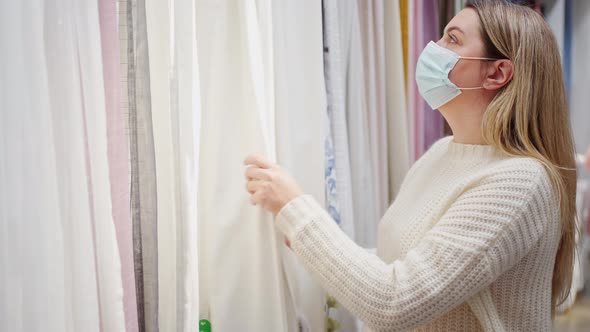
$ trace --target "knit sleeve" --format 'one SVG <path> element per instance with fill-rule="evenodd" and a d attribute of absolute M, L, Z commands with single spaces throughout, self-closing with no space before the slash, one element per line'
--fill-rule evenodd
<path fill-rule="evenodd" d="M 376 331 L 406 331 L 431 322 L 462 303 L 488 286 L 505 271 L 518 262 L 536 243 L 557 209 L 551 186 L 546 173 L 538 164 L 530 163 L 529 167 L 501 169 L 485 177 L 459 195 L 432 229 L 402 259 L 386 265 L 380 258 L 358 246 L 343 233 L 321 206 L 309 195 L 300 196 L 285 206 L 277 216 L 276 224 L 290 241 L 292 249 L 327 291 L 370 328 Z"/>

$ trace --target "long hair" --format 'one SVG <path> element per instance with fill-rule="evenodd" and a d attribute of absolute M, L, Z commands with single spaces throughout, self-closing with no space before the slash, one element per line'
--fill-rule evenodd
<path fill-rule="evenodd" d="M 559 197 L 560 209 L 561 237 L 555 259 L 552 283 L 552 317 L 558 306 L 564 302 L 569 295 L 571 287 L 576 244 L 576 176 L 575 151 L 566 102 L 566 95 L 558 46 L 548 25 L 540 15 L 528 7 L 513 4 L 504 0 L 475 0 L 468 2 L 467 7 L 473 8 L 478 13 L 482 34 L 488 57 L 510 59 L 513 63 L 514 72 L 512 80 L 499 91 L 486 110 L 482 123 L 483 136 L 485 141 L 510 155 L 534 158 L 543 164 Z"/>

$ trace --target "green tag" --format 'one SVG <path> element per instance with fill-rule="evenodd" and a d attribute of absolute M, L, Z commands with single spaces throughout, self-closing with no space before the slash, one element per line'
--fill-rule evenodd
<path fill-rule="evenodd" d="M 211 323 L 207 320 L 205 319 L 201 319 L 199 323 L 199 332 L 210 332 L 212 331 L 211 327 Z"/>

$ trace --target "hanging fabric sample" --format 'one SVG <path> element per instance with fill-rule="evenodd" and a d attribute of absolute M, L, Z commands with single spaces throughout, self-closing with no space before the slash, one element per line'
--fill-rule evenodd
<path fill-rule="evenodd" d="M 408 111 L 413 119 L 412 127 L 413 137 L 413 147 L 412 156 L 414 161 L 418 159 L 424 153 L 425 141 L 424 112 L 426 109 L 427 105 L 417 89 L 415 78 L 415 71 L 418 58 L 423 48 L 426 44 L 423 39 L 424 33 L 424 26 L 422 20 L 423 14 L 424 0 L 413 1 L 409 8 L 412 23 L 409 34 L 410 45 L 409 66 L 408 88 L 409 100 L 409 107 Z"/>
<path fill-rule="evenodd" d="M 174 23 L 172 4 L 170 1 L 155 1 L 145 0 L 150 86 L 150 97 L 153 135 L 155 166 L 156 173 L 158 266 L 158 326 L 160 330 L 176 331 L 176 298 L 177 294 L 176 283 L 177 264 L 176 255 L 176 227 L 178 220 L 177 202 L 179 198 L 175 190 L 176 183 L 174 166 L 175 160 L 173 129 L 173 117 L 171 107 L 171 94 L 176 92 L 176 86 L 172 87 L 170 62 L 173 50 L 171 48 L 171 27 Z"/>
<path fill-rule="evenodd" d="M 328 100 L 327 117 L 328 123 L 325 143 L 326 153 L 326 207 L 334 219 L 347 234 L 352 239 L 365 246 L 375 246 L 374 241 L 377 222 L 375 203 L 376 195 L 369 141 L 368 122 L 365 101 L 365 93 L 362 49 L 358 16 L 358 6 L 356 0 L 336 1 L 328 0 L 323 2 L 324 20 L 324 46 L 325 82 Z M 344 307 L 331 308 L 336 304 L 333 298 L 327 297 L 328 312 L 327 331 L 332 331 L 336 326 L 341 332 L 356 331 L 356 320 Z"/>
<path fill-rule="evenodd" d="M 146 15 L 151 100 L 157 184 L 158 226 L 158 326 L 161 331 L 194 331 L 198 325 L 197 272 L 196 232 L 197 216 L 197 187 L 200 106 L 196 52 L 195 15 L 194 4 L 187 0 L 178 0 L 167 2 L 147 0 L 146 5 Z"/>
<path fill-rule="evenodd" d="M 426 104 L 420 95 L 417 87 L 414 75 L 418 58 L 421 51 L 425 45 L 422 39 L 423 32 L 422 17 L 422 8 L 424 4 L 422 0 L 413 1 L 409 7 L 412 25 L 410 27 L 409 38 L 410 42 L 409 55 L 409 67 L 408 69 L 410 74 L 408 78 L 409 112 L 412 118 L 413 146 L 412 157 L 415 162 L 424 152 L 424 123 L 423 114 Z"/>
<path fill-rule="evenodd" d="M 67 313 L 71 313 L 72 318 L 65 329 L 97 331 L 100 329 L 98 283 L 92 220 L 90 206 L 87 168 L 82 115 L 81 106 L 79 66 L 72 66 L 71 63 L 77 63 L 74 45 L 73 24 L 71 17 L 73 9 L 68 2 L 63 1 L 54 6 L 48 7 L 44 28 L 46 32 L 45 42 L 49 93 L 49 104 L 51 109 L 56 158 L 56 177 L 58 181 L 60 208 L 62 212 L 61 218 L 64 252 L 71 252 L 71 259 L 64 259 L 64 276 L 71 288 L 65 287 L 64 292 L 65 297 L 72 296 L 70 301 L 66 300 L 65 307 Z M 60 24 L 57 19 L 61 14 L 65 17 Z M 83 298 L 75 294 L 87 294 Z"/>
<path fill-rule="evenodd" d="M 564 9 L 564 31 L 562 61 L 566 91 L 569 99 L 570 95 L 572 79 L 572 75 L 571 70 L 573 58 L 572 50 L 573 46 L 572 44 L 573 40 L 573 19 L 574 15 L 573 10 L 573 5 L 571 0 L 565 0 Z"/>
<path fill-rule="evenodd" d="M 389 179 L 388 188 L 388 206 L 393 202 L 410 166 L 409 133 L 407 122 L 406 86 L 402 72 L 404 71 L 402 39 L 402 34 L 399 0 L 383 1 L 383 7 L 385 66 L 386 116 L 387 120 L 388 164 Z"/>
<path fill-rule="evenodd" d="M 408 5 L 408 0 L 399 0 L 399 8 L 401 31 L 402 47 L 403 57 L 404 77 L 404 81 L 407 89 L 408 77 L 408 49 L 409 45 L 408 34 L 408 27 L 409 21 L 408 12 L 409 14 Z M 411 152 L 411 146 L 410 149 Z"/>
<path fill-rule="evenodd" d="M 328 155 L 329 164 L 325 174 L 329 175 L 331 170 L 335 173 L 331 185 L 327 189 L 335 198 L 336 202 L 328 205 L 328 209 L 336 221 L 349 237 L 355 239 L 354 228 L 354 221 L 352 197 L 352 187 L 350 171 L 350 156 L 348 146 L 348 130 L 346 120 L 346 105 L 345 84 L 346 68 L 342 62 L 343 54 L 343 49 L 341 45 L 338 3 L 333 0 L 323 0 L 324 10 L 324 41 L 325 53 L 324 57 L 327 100 L 327 110 L 330 127 L 331 139 L 327 141 L 327 153 L 332 153 L 333 157 Z"/>
<path fill-rule="evenodd" d="M 410 2 L 409 10 L 411 19 L 409 38 L 410 42 L 409 55 L 408 98 L 408 110 L 410 118 L 413 141 L 412 161 L 419 159 L 422 155 L 430 146 L 433 142 L 442 137 L 444 126 L 441 114 L 437 111 L 430 108 L 425 102 L 419 93 L 416 84 L 415 77 L 416 63 L 421 52 L 428 42 L 432 40 L 437 41 L 440 37 L 438 26 L 438 20 L 439 16 L 437 2 L 421 0 Z"/>
<path fill-rule="evenodd" d="M 405 36 L 407 37 L 406 42 L 405 56 L 406 62 L 405 62 L 407 77 L 406 76 L 407 106 L 407 119 L 409 131 L 409 143 L 410 163 L 416 162 L 416 148 L 419 143 L 415 141 L 417 136 L 416 127 L 416 102 L 420 98 L 415 80 L 415 68 L 418 56 L 414 47 L 413 39 L 416 32 L 414 9 L 416 5 L 416 1 L 407 1 L 406 11 L 405 13 L 401 13 L 402 17 L 406 17 L 406 27 Z"/>
<path fill-rule="evenodd" d="M 368 116 L 368 128 L 377 201 L 377 215 L 381 216 L 394 198 L 409 167 L 409 153 L 408 149 L 409 141 L 407 125 L 406 90 L 404 78 L 402 31 L 399 1 L 359 1 L 359 10 L 364 67 L 366 99 L 366 112 Z"/>
<path fill-rule="evenodd" d="M 547 22 L 551 28 L 559 48 L 562 59 L 562 65 L 564 61 L 564 50 L 565 28 L 565 6 L 566 0 L 556 0 L 554 1 L 547 2 L 545 10 L 545 18 Z"/>
<path fill-rule="evenodd" d="M 6 57 L 2 63 L 1 94 L 1 113 L 2 139 L 0 143 L 0 177 L 5 187 L 0 198 L 2 208 L 0 234 L 2 246 L 0 282 L 4 291 L 1 311 L 0 329 L 8 331 L 78 331 L 125 330 L 119 254 L 112 216 L 108 164 L 104 91 L 101 60 L 98 7 L 70 1 L 57 1 L 48 6 L 42 1 L 21 3 L 1 3 L 2 28 L 0 46 Z M 31 24 L 20 24 L 31 19 Z"/>
<path fill-rule="evenodd" d="M 423 152 L 427 151 L 434 142 L 443 137 L 444 121 L 442 115 L 437 111 L 433 111 L 426 103 L 422 103 L 423 111 L 422 111 L 424 143 L 423 148 Z M 421 41 L 424 47 L 430 41 L 436 41 L 441 37 L 441 33 L 439 30 L 439 21 L 438 2 L 434 1 L 424 1 L 422 7 L 422 17 L 420 21 L 423 26 Z"/>
<path fill-rule="evenodd" d="M 135 277 L 133 261 L 133 241 L 130 206 L 129 175 L 129 154 L 125 114 L 126 108 L 121 107 L 121 91 L 119 32 L 118 25 L 116 0 L 100 0 L 99 5 L 99 18 L 101 37 L 101 42 L 107 126 L 108 154 L 113 219 L 115 226 L 121 264 L 121 274 L 123 286 L 123 298 L 125 318 L 125 327 L 127 332 L 138 331 L 137 310 L 137 302 L 135 284 Z"/>
<path fill-rule="evenodd" d="M 359 5 L 359 15 L 363 47 L 363 51 L 366 99 L 370 143 L 373 171 L 376 189 L 376 201 L 377 215 L 382 216 L 389 204 L 389 195 L 388 150 L 385 84 L 385 63 L 383 19 L 383 1 L 376 1 L 360 0 Z"/>
<path fill-rule="evenodd" d="M 0 65 L 0 130 L 0 220 L 0 287 L 2 291 L 0 330 L 17 332 L 35 330 L 54 331 L 99 330 L 98 298 L 87 197 L 73 195 L 72 206 L 68 210 L 64 202 L 71 191 L 78 186 L 84 188 L 83 150 L 75 143 L 80 169 L 74 169 L 70 177 L 71 186 L 66 187 L 64 172 L 57 168 L 66 164 L 65 159 L 56 164 L 60 158 L 74 155 L 63 154 L 65 146 L 55 146 L 62 143 L 54 136 L 67 133 L 54 133 L 53 118 L 47 65 L 55 55 L 63 55 L 63 42 L 46 51 L 46 40 L 57 38 L 59 32 L 71 32 L 69 21 L 58 27 L 57 10 L 42 11 L 44 1 L 0 2 L 0 48 L 4 58 Z M 60 119 L 65 126 L 70 117 Z M 74 228 L 68 228 L 78 216 Z M 32 20 L 30 24 L 20 24 L 26 20 Z M 67 76 L 63 76 L 62 84 L 67 82 Z"/>
<path fill-rule="evenodd" d="M 150 98 L 152 113 L 152 123 L 154 142 L 154 150 L 156 178 L 157 212 L 158 264 L 158 326 L 160 330 L 176 330 L 176 275 L 177 270 L 176 249 L 177 202 L 174 166 L 175 161 L 173 129 L 173 116 L 171 112 L 171 94 L 177 91 L 171 91 L 170 64 L 170 58 L 172 51 L 170 47 L 170 25 L 175 23 L 171 21 L 169 9 L 172 5 L 167 1 L 155 1 L 145 0 L 146 17 L 150 86 Z M 158 15 L 157 19 L 153 18 L 154 12 Z"/>
<path fill-rule="evenodd" d="M 340 56 L 340 68 L 336 67 L 332 70 L 343 73 L 328 81 L 344 87 L 349 154 L 354 230 L 354 240 L 361 245 L 367 247 L 375 247 L 376 233 L 376 226 L 379 218 L 377 214 L 376 201 L 376 186 L 373 165 L 374 161 L 371 156 L 367 108 L 365 93 L 365 82 L 361 35 L 358 4 L 356 0 L 348 0 L 344 1 L 337 1 L 325 7 L 326 16 L 336 15 L 338 26 L 326 31 L 328 39 L 337 39 L 332 48 L 338 47 L 342 50 L 334 49 Z M 338 83 L 333 80 L 339 77 L 344 82 Z M 335 8 L 336 14 L 331 13 Z M 336 62 L 329 65 L 336 66 Z M 331 32 L 334 36 L 330 36 Z"/>
<path fill-rule="evenodd" d="M 69 5 L 73 7 L 75 45 L 77 57 L 76 61 L 79 67 L 80 93 L 82 97 L 83 123 L 85 127 L 84 133 L 86 148 L 86 167 L 88 174 L 88 184 L 90 191 L 90 197 L 91 219 L 94 224 L 95 250 L 101 321 L 101 327 L 106 330 L 124 330 L 124 318 L 122 298 L 122 289 L 119 254 L 112 214 L 106 132 L 106 117 L 104 87 L 102 67 L 101 46 L 98 6 L 92 3 L 73 1 Z"/>
<path fill-rule="evenodd" d="M 274 79 L 272 55 L 271 1 L 196 1 L 199 74 L 201 93 L 201 137 L 207 137 L 207 141 L 202 140 L 200 145 L 199 190 L 208 194 L 198 196 L 199 268 L 199 293 L 201 318 L 208 318 L 214 331 L 296 331 L 296 317 L 282 267 L 282 254 L 283 238 L 279 236 L 273 224 L 272 216 L 249 203 L 248 195 L 239 184 L 244 182 L 242 162 L 248 153 L 259 152 L 276 161 L 276 139 L 274 129 Z"/>
<path fill-rule="evenodd" d="M 566 8 L 570 11 L 571 19 L 571 34 L 569 43 L 565 46 L 566 50 L 564 58 L 564 67 L 568 62 L 573 70 L 570 71 L 569 100 L 570 115 L 576 150 L 580 153 L 584 153 L 590 145 L 590 134 L 587 129 L 590 122 L 590 116 L 587 110 L 590 102 L 590 96 L 587 92 L 586 84 L 588 75 L 590 74 L 590 65 L 587 60 L 590 55 L 590 42 L 587 34 L 590 29 L 590 3 L 586 2 L 574 1 L 566 0 Z"/>
<path fill-rule="evenodd" d="M 278 0 L 272 2 L 272 23 L 274 86 L 274 105 L 275 111 L 277 162 L 294 176 L 305 192 L 311 194 L 323 204 L 324 198 L 324 148 L 322 141 L 325 135 L 326 96 L 324 90 L 321 3 L 315 0 L 293 1 Z M 283 254 L 283 265 L 289 289 L 299 324 L 305 331 L 325 331 L 325 293 L 304 268 L 290 249 L 283 245 L 281 249 Z M 304 19 L 307 24 L 300 24 Z"/>
<path fill-rule="evenodd" d="M 198 197 L 201 131 L 201 106 L 199 74 L 196 38 L 196 10 L 194 2 L 189 0 L 175 1 L 176 21 L 174 39 L 174 50 L 172 84 L 177 86 L 177 94 L 172 96 L 172 105 L 176 105 L 177 157 L 176 161 L 177 175 L 176 189 L 180 198 L 179 221 L 177 228 L 177 257 L 178 263 L 177 288 L 177 331 L 194 331 L 199 321 L 198 238 Z"/>
<path fill-rule="evenodd" d="M 154 143 L 152 123 L 146 17 L 144 0 L 128 0 L 126 5 L 127 13 L 127 36 L 126 43 L 127 55 L 128 119 L 130 154 L 131 182 L 131 202 L 133 229 L 134 257 L 138 311 L 139 330 L 150 332 L 158 330 L 158 256 L 157 229 L 157 192 Z"/>

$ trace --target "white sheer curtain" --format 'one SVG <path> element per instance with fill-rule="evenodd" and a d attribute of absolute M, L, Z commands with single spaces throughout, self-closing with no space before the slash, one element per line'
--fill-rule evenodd
<path fill-rule="evenodd" d="M 570 63 L 569 106 L 570 116 L 576 151 L 583 154 L 590 148 L 590 133 L 588 129 L 590 125 L 590 113 L 587 108 L 590 103 L 587 84 L 590 73 L 590 65 L 587 61 L 590 57 L 590 40 L 587 35 L 590 30 L 590 2 L 584 1 L 569 1 L 569 8 L 571 16 L 571 34 L 570 38 L 571 44 Z M 572 290 L 570 297 L 563 307 L 573 305 L 577 293 L 584 288 L 584 284 L 589 278 L 584 273 L 588 271 L 587 257 L 588 253 L 588 237 L 587 233 L 582 232 L 578 242 L 577 262 L 574 266 L 574 276 L 572 284 Z M 590 199 L 589 195 L 583 195 L 587 189 L 583 190 L 584 183 L 581 178 L 588 175 L 581 169 L 579 174 L 578 189 L 578 208 L 584 207 L 587 203 L 583 201 Z M 583 224 L 588 222 L 583 213 L 579 213 L 578 227 L 581 231 L 585 229 Z"/>
<path fill-rule="evenodd" d="M 262 66 L 268 59 L 270 20 L 268 8 L 253 1 L 197 1 L 197 34 L 202 103 L 202 124 L 201 161 L 199 172 L 199 192 L 207 194 L 199 195 L 199 274 L 201 302 L 201 317 L 210 319 L 213 330 L 224 331 L 293 331 L 296 324 L 292 304 L 288 299 L 287 285 L 282 268 L 280 247 L 284 241 L 276 233 L 271 215 L 249 204 L 248 196 L 244 189 L 243 160 L 248 152 L 259 152 L 274 158 L 275 154 L 273 131 L 270 126 L 274 110 L 271 91 L 265 88 L 271 83 L 266 78 L 272 78 L 272 66 Z"/>
<path fill-rule="evenodd" d="M 572 30 L 571 41 L 571 70 L 569 98 L 569 105 L 571 116 L 572 128 L 576 145 L 576 150 L 580 153 L 584 153 L 590 145 L 590 132 L 588 128 L 590 125 L 590 112 L 588 112 L 588 105 L 590 105 L 590 94 L 588 93 L 587 82 L 590 75 L 590 64 L 588 60 L 590 57 L 590 40 L 588 37 L 588 31 L 590 31 L 590 3 L 586 1 L 571 1 L 571 26 Z"/>
<path fill-rule="evenodd" d="M 284 245 L 282 236 L 277 233 L 270 214 L 250 205 L 244 183 L 242 162 L 248 153 L 261 153 L 293 170 L 307 191 L 322 199 L 323 195 L 323 150 L 325 99 L 323 87 L 323 75 L 321 31 L 321 3 L 314 1 L 293 2 L 285 1 L 197 1 L 197 34 L 202 102 L 201 149 L 199 177 L 199 236 L 201 316 L 211 320 L 213 331 L 296 331 L 298 313 L 313 331 L 324 330 L 323 293 Z"/>
<path fill-rule="evenodd" d="M 11 331 L 40 330 L 42 326 L 47 331 L 72 331 L 73 319 L 67 317 L 71 308 L 65 297 L 66 286 L 65 280 L 72 277 L 65 269 L 68 260 L 64 254 L 65 244 L 59 196 L 60 189 L 56 175 L 56 150 L 54 139 L 45 54 L 45 45 L 43 33 L 45 15 L 41 1 L 24 2 L 0 2 L 0 50 L 2 54 L 0 84 L 0 181 L 2 185 L 0 192 L 0 313 L 0 330 Z M 89 331 L 98 331 L 98 302 L 94 291 L 94 296 L 87 296 L 86 319 L 76 325 Z M 87 267 L 93 272 L 94 266 L 91 251 L 78 252 L 87 259 Z M 80 276 L 79 283 L 96 289 L 96 280 Z M 80 226 L 85 228 L 86 239 L 90 241 L 88 217 Z M 27 17 L 33 20 L 30 25 L 20 25 Z M 39 320 L 27 320 L 26 317 L 39 317 Z M 29 94 L 35 94 L 35 98 L 29 98 Z"/>
<path fill-rule="evenodd" d="M 3 186 L 1 199 L 2 211 L 0 234 L 3 249 L 0 256 L 2 297 L 0 329 L 4 331 L 73 331 L 124 330 L 124 323 L 120 263 L 112 216 L 106 145 L 106 122 L 97 3 L 62 0 L 48 4 L 44 1 L 16 2 L 1 2 L 0 12 L 2 28 L 0 43 L 3 54 L 1 82 L 1 105 L 0 175 Z"/>
<path fill-rule="evenodd" d="M 108 162 L 106 128 L 106 111 L 104 89 L 98 6 L 95 1 L 68 1 L 68 6 L 74 9 L 73 15 L 74 23 L 73 31 L 76 38 L 75 45 L 79 69 L 80 93 L 82 98 L 83 122 L 85 128 L 86 144 L 86 165 L 89 189 L 91 216 L 94 226 L 94 245 L 97 269 L 101 323 L 101 327 L 105 330 L 121 330 L 125 329 L 122 296 L 121 270 L 118 247 L 112 214 L 112 206 Z"/>
<path fill-rule="evenodd" d="M 387 0 L 383 6 L 384 24 L 385 78 L 385 83 L 387 130 L 387 143 L 389 180 L 388 187 L 388 205 L 394 200 L 410 167 L 409 132 L 407 125 L 407 101 L 404 77 L 402 40 L 400 10 L 399 0 Z"/>
<path fill-rule="evenodd" d="M 407 125 L 406 91 L 404 82 L 399 1 L 373 1 L 359 0 L 359 16 L 364 66 L 364 79 L 366 108 L 371 157 L 376 196 L 376 213 L 379 218 L 383 215 L 395 197 L 410 165 L 409 148 L 410 140 Z M 376 221 L 371 225 L 367 225 L 364 238 L 368 238 L 367 245 L 374 245 L 376 232 Z M 370 221 L 356 221 L 368 223 Z"/>
<path fill-rule="evenodd" d="M 274 72 L 273 81 L 277 161 L 293 175 L 306 193 L 312 194 L 322 204 L 324 200 L 324 151 L 326 100 L 324 77 L 321 3 L 315 0 L 285 1 L 272 1 L 273 68 Z M 324 292 L 300 263 L 292 251 L 285 246 L 281 246 L 283 254 L 283 264 L 291 297 L 300 321 L 312 331 L 325 331 L 325 320 L 324 306 L 326 301 Z"/>
<path fill-rule="evenodd" d="M 350 18 L 340 13 L 339 7 L 346 7 L 351 4 L 334 0 L 326 0 L 323 5 L 324 9 L 324 44 L 326 48 L 325 61 L 325 76 L 328 105 L 328 116 L 334 156 L 335 198 L 334 202 L 330 202 L 330 212 L 336 210 L 337 216 L 333 216 L 345 233 L 355 240 L 354 208 L 360 208 L 353 204 L 353 192 L 351 168 L 351 157 L 349 149 L 349 139 L 347 123 L 347 110 L 346 106 L 347 96 L 347 74 L 348 64 L 344 61 L 348 58 L 349 40 L 344 38 L 350 35 L 346 32 L 352 29 Z M 358 71 L 361 68 L 353 68 Z M 356 10 L 353 15 L 357 14 Z"/>
<path fill-rule="evenodd" d="M 377 211 L 377 193 L 370 141 L 366 96 L 362 38 L 359 19 L 359 9 L 357 0 L 336 1 L 339 27 L 337 35 L 340 39 L 341 65 L 343 84 L 345 88 L 345 103 L 350 159 L 353 210 L 354 238 L 359 244 L 368 247 L 375 247 L 376 229 L 379 217 Z"/>
<path fill-rule="evenodd" d="M 198 303 L 197 206 L 197 198 L 200 135 L 200 106 L 196 34 L 196 14 L 194 1 L 187 0 L 154 1 L 149 0 L 146 3 L 147 35 L 148 39 L 150 87 L 157 181 L 158 223 L 158 289 L 159 293 L 158 314 L 158 322 L 160 331 L 193 331 L 198 323 Z"/>

